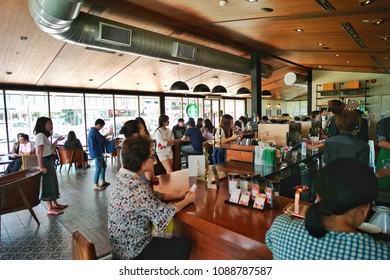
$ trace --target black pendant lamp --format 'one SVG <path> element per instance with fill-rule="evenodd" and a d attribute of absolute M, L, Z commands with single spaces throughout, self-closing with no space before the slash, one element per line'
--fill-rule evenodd
<path fill-rule="evenodd" d="M 202 93 L 208 93 L 210 92 L 210 88 L 206 85 L 201 83 L 201 84 L 196 85 L 193 90 L 193 92 Z"/>
<path fill-rule="evenodd" d="M 170 91 L 189 91 L 189 87 L 185 82 L 181 81 L 180 80 L 180 64 L 178 64 L 178 73 L 179 81 L 177 81 L 172 84 L 170 88 Z"/>
<path fill-rule="evenodd" d="M 272 97 L 272 93 L 268 90 L 263 90 L 261 94 L 263 97 Z"/>
<path fill-rule="evenodd" d="M 198 93 L 210 93 L 210 88 L 206 85 L 202 83 L 202 66 L 200 69 L 200 73 L 201 83 L 195 86 L 193 90 L 193 92 Z"/>
<path fill-rule="evenodd" d="M 227 92 L 226 88 L 220 85 L 218 85 L 214 87 L 211 92 L 214 93 L 227 93 Z"/>
<path fill-rule="evenodd" d="M 251 93 L 249 89 L 245 87 L 242 87 L 238 89 L 236 93 L 237 94 L 249 94 Z"/>
<path fill-rule="evenodd" d="M 171 85 L 170 90 L 171 91 L 188 91 L 189 89 L 188 85 L 184 82 L 180 81 L 177 81 Z"/>

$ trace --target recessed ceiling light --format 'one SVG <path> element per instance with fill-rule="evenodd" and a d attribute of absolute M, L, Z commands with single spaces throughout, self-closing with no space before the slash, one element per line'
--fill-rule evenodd
<path fill-rule="evenodd" d="M 351 61 L 346 61 L 347 64 L 351 63 L 349 62 Z"/>
<path fill-rule="evenodd" d="M 371 21 L 373 25 L 378 25 L 384 22 L 384 20 L 382 19 L 375 19 L 371 20 Z"/>
<path fill-rule="evenodd" d="M 265 12 L 272 12 L 275 11 L 271 8 L 262 8 L 261 10 Z"/>
<path fill-rule="evenodd" d="M 246 0 L 251 3 L 256 2 L 258 2 L 258 0 Z"/>
<path fill-rule="evenodd" d="M 385 56 L 384 60 L 388 60 L 390 58 L 386 57 Z"/>
<path fill-rule="evenodd" d="M 90 78 L 89 81 L 94 81 L 94 79 Z"/>
<path fill-rule="evenodd" d="M 296 32 L 304 32 L 304 30 L 300 28 L 296 29 L 293 30 Z"/>
<path fill-rule="evenodd" d="M 374 0 L 359 0 L 361 6 L 364 6 L 370 4 L 374 2 Z"/>
<path fill-rule="evenodd" d="M 390 36 L 381 36 L 380 39 L 386 41 L 384 40 L 388 40 L 390 37 Z"/>
<path fill-rule="evenodd" d="M 8 75 L 12 75 L 14 73 L 10 71 L 6 71 L 7 76 Z"/>
<path fill-rule="evenodd" d="M 317 43 L 317 45 L 321 46 L 325 45 L 322 43 Z"/>
<path fill-rule="evenodd" d="M 370 23 L 372 21 L 368 19 L 363 19 L 362 22 L 365 23 Z"/>
<path fill-rule="evenodd" d="M 25 41 L 29 38 L 26 36 L 20 36 L 20 40 Z"/>
<path fill-rule="evenodd" d="M 339 57 L 341 55 L 339 54 L 335 54 L 336 57 Z"/>
<path fill-rule="evenodd" d="M 319 64 L 318 68 L 322 68 L 321 64 L 320 66 Z"/>

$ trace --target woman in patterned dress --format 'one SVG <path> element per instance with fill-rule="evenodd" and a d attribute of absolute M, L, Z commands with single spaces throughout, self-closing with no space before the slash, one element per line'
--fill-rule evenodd
<path fill-rule="evenodd" d="M 174 215 L 176 213 L 195 200 L 195 193 L 190 192 L 186 189 L 178 193 L 164 194 L 153 191 L 145 182 L 141 180 L 141 175 L 146 171 L 150 171 L 153 167 L 154 158 L 151 147 L 151 140 L 148 136 L 134 135 L 124 140 L 122 148 L 122 167 L 118 172 L 116 176 L 116 184 L 111 190 L 108 225 L 113 257 L 115 259 L 188 259 L 191 252 L 191 242 L 185 237 L 179 237 L 173 236 L 170 238 L 152 237 L 156 235 L 151 231 L 164 232 Z M 167 203 L 163 200 L 179 200 L 174 203 Z"/>

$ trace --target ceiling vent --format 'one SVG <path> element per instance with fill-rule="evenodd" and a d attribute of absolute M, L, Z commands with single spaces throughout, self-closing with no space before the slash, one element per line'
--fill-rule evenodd
<path fill-rule="evenodd" d="M 105 49 L 98 48 L 90 46 L 86 46 L 85 49 L 88 50 L 96 51 L 106 53 L 112 54 L 116 54 L 116 51 L 112 51 Z"/>
<path fill-rule="evenodd" d="M 343 28 L 348 34 L 362 49 L 368 49 L 368 48 L 364 42 L 362 40 L 357 34 L 354 30 L 351 24 L 349 23 L 341 23 L 341 25 Z"/>
<path fill-rule="evenodd" d="M 191 46 L 187 45 L 177 42 L 173 42 L 173 47 L 171 56 L 183 59 L 190 60 L 194 61 L 196 56 L 196 48 Z"/>
<path fill-rule="evenodd" d="M 326 11 L 332 11 L 336 9 L 326 0 L 316 0 L 317 3 Z"/>
<path fill-rule="evenodd" d="M 110 43 L 116 45 L 127 46 L 131 46 L 131 42 L 132 30 L 101 22 L 100 21 L 99 28 L 99 36 L 98 40 L 103 42 Z"/>

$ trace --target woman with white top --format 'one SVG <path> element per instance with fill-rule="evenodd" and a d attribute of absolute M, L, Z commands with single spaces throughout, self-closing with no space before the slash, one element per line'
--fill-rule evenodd
<path fill-rule="evenodd" d="M 221 163 L 225 161 L 225 149 L 220 146 L 223 144 L 228 143 L 237 139 L 238 135 L 233 133 L 233 118 L 230 114 L 226 114 L 222 116 L 222 117 L 219 128 L 217 128 L 215 135 L 214 150 L 213 148 L 212 159 L 214 164 Z"/>
<path fill-rule="evenodd" d="M 46 117 L 38 118 L 34 129 L 34 133 L 36 136 L 35 142 L 37 150 L 36 150 L 39 167 L 43 174 L 42 181 L 41 200 L 47 202 L 47 215 L 58 215 L 63 214 L 63 210 L 69 205 L 62 205 L 57 203 L 57 199 L 59 198 L 59 193 L 58 182 L 54 162 L 53 154 L 58 142 L 64 139 L 64 136 L 60 135 L 53 144 L 49 141 L 48 137 L 51 137 L 53 132 L 53 124 L 51 119 Z"/>
<path fill-rule="evenodd" d="M 4 174 L 8 174 L 16 172 L 21 168 L 22 164 L 22 156 L 24 155 L 28 155 L 32 154 L 35 150 L 35 147 L 33 143 L 29 141 L 29 137 L 28 135 L 23 133 L 19 133 L 18 136 L 19 146 L 18 151 L 17 158 L 9 164 Z"/>
<path fill-rule="evenodd" d="M 169 117 L 166 115 L 161 115 L 159 118 L 159 126 L 156 130 L 156 152 L 158 157 L 166 171 L 167 175 L 173 171 L 173 157 L 172 146 L 175 141 L 171 130 L 167 127 L 169 124 Z"/>

